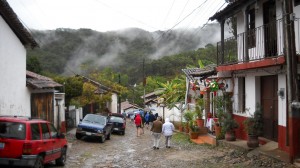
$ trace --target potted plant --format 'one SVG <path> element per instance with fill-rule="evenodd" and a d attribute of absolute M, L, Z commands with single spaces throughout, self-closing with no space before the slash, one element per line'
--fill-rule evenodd
<path fill-rule="evenodd" d="M 198 137 L 198 131 L 199 127 L 198 129 L 194 124 L 195 118 L 196 113 L 192 111 L 189 110 L 185 112 L 184 115 L 185 116 L 183 116 L 187 123 L 189 130 L 191 140 L 192 139 L 194 139 Z"/>
<path fill-rule="evenodd" d="M 239 127 L 238 123 L 232 118 L 232 114 L 228 113 L 226 113 L 224 119 L 222 123 L 222 129 L 224 130 L 225 134 L 225 140 L 230 141 L 235 141 L 236 139 L 235 133 L 235 129 Z"/>
<path fill-rule="evenodd" d="M 195 108 L 196 118 L 197 116 L 196 120 L 198 127 L 204 127 L 203 113 L 204 105 L 204 99 L 202 98 L 198 98 L 200 99 L 197 99 Z"/>
<path fill-rule="evenodd" d="M 222 124 L 224 120 L 225 115 L 226 113 L 225 114 L 224 103 L 223 96 L 218 96 L 213 99 L 215 100 L 213 100 L 216 107 L 216 111 L 215 116 L 218 120 L 216 121 L 214 125 L 215 135 L 218 139 L 220 139 L 224 137 L 224 134 L 221 134 Z"/>
<path fill-rule="evenodd" d="M 256 109 L 253 115 L 249 115 L 251 116 L 245 120 L 244 120 L 243 124 L 244 126 L 244 130 L 248 133 L 247 146 L 251 148 L 254 148 L 259 146 L 259 143 L 258 136 L 262 134 L 263 132 L 263 117 L 262 110 L 259 104 L 257 104 L 256 107 Z"/>

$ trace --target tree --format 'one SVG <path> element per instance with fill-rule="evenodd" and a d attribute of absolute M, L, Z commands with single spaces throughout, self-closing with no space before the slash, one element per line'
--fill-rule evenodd
<path fill-rule="evenodd" d="M 164 104 L 170 109 L 174 107 L 179 108 L 175 105 L 177 104 L 184 101 L 185 100 L 186 86 L 186 81 L 184 76 L 182 74 L 180 77 L 176 77 L 172 80 L 165 83 L 157 82 L 160 87 L 159 89 L 163 91 L 161 95 L 160 94 L 160 98 L 164 98 Z"/>
<path fill-rule="evenodd" d="M 36 56 L 30 56 L 32 57 L 28 57 L 26 67 L 27 70 L 40 74 L 42 72 L 42 68 L 40 62 Z"/>

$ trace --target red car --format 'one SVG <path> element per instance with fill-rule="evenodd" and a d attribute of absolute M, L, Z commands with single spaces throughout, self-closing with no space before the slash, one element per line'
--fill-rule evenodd
<path fill-rule="evenodd" d="M 39 167 L 43 167 L 45 163 L 48 163 L 52 161 L 55 161 L 57 165 L 64 166 L 66 159 L 67 145 L 67 141 L 64 135 L 59 133 L 53 125 L 53 124 L 47 121 L 39 119 L 31 119 L 27 117 L 7 116 L 0 116 L 0 165 L 13 166 L 22 166 Z"/>

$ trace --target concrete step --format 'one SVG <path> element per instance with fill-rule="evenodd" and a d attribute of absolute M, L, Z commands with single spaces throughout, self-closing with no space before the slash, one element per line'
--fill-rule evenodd
<path fill-rule="evenodd" d="M 203 135 L 199 135 L 197 139 L 191 139 L 191 141 L 197 144 L 209 144 L 215 146 L 216 146 L 217 142 L 215 137 L 209 134 L 201 134 Z"/>

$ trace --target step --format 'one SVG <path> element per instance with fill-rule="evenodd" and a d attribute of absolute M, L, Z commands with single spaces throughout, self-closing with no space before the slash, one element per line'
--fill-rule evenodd
<path fill-rule="evenodd" d="M 202 134 L 204 135 L 199 135 L 197 139 L 191 139 L 191 141 L 197 144 L 209 144 L 215 146 L 216 146 L 217 142 L 216 144 L 216 139 L 215 137 L 208 134 Z"/>

